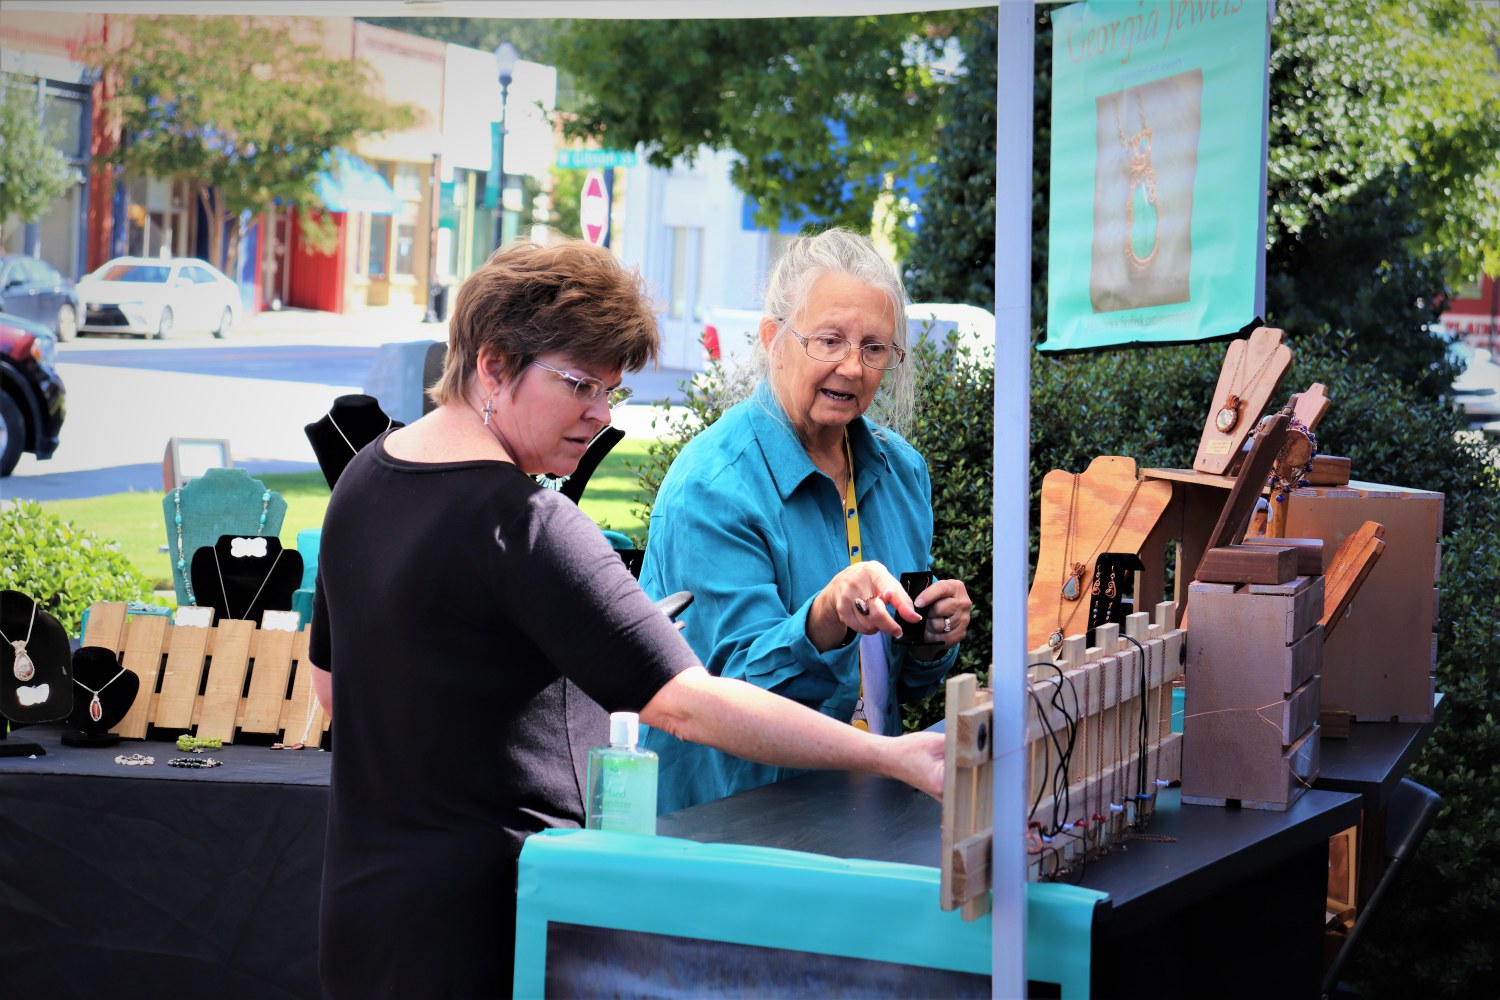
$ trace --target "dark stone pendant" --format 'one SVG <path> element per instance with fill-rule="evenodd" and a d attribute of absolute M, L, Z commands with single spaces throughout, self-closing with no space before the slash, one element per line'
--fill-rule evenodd
<path fill-rule="evenodd" d="M 1085 568 L 1082 564 L 1075 563 L 1070 574 L 1063 584 L 1061 591 L 1062 598 L 1068 601 L 1076 601 L 1080 598 L 1082 589 L 1082 578 L 1084 574 Z"/>

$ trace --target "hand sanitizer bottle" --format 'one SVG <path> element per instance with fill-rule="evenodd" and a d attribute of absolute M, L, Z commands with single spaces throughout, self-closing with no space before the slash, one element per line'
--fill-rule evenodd
<path fill-rule="evenodd" d="M 634 712 L 617 712 L 610 715 L 610 745 L 590 749 L 588 761 L 588 793 L 586 805 L 586 828 L 655 835 L 656 830 L 656 809 L 658 774 L 658 758 L 656 753 L 638 748 L 639 717 Z"/>

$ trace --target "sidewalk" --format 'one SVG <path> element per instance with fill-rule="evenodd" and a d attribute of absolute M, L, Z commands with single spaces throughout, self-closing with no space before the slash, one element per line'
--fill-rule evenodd
<path fill-rule="evenodd" d="M 365 392 L 364 384 L 335 384 L 156 370 L 150 368 L 70 362 L 69 354 L 120 349 L 134 351 L 323 345 L 368 348 L 389 344 L 447 339 L 447 324 L 423 324 L 421 308 L 374 309 L 353 316 L 292 309 L 245 318 L 228 342 L 204 336 L 186 336 L 165 342 L 86 336 L 59 347 L 58 371 L 67 389 L 67 415 L 56 454 L 46 462 L 25 453 L 12 476 L 0 481 L 0 499 L 56 500 L 162 488 L 162 463 L 168 441 L 173 437 L 227 439 L 232 463 L 255 474 L 319 470 L 303 428 L 324 413 L 338 396 Z M 690 371 L 662 370 L 639 373 L 628 381 L 636 388 L 636 399 L 615 411 L 614 421 L 630 438 L 655 437 L 659 432 L 650 426 L 665 413 L 650 401 L 681 398 L 678 383 L 692 376 Z"/>

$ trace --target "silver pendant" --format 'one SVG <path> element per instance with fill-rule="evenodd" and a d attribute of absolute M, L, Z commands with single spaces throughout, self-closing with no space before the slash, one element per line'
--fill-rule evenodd
<path fill-rule="evenodd" d="M 11 643 L 15 651 L 13 670 L 14 675 L 19 682 L 29 682 L 35 675 L 34 663 L 27 653 L 25 640 L 18 640 Z"/>
<path fill-rule="evenodd" d="M 89 716 L 95 722 L 101 721 L 103 713 L 102 707 L 98 693 L 94 693 L 89 706 Z"/>

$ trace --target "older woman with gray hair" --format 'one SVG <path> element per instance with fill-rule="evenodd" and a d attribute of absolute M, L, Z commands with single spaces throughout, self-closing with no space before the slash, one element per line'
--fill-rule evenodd
<path fill-rule="evenodd" d="M 932 691 L 952 664 L 973 605 L 961 580 L 939 579 L 908 594 L 897 574 L 930 571 L 933 527 L 930 480 L 925 461 L 898 432 L 912 413 L 913 380 L 906 342 L 905 292 L 896 269 L 863 236 L 836 229 L 793 241 L 770 276 L 751 372 L 730 381 L 748 394 L 686 446 L 669 469 L 655 500 L 640 583 L 652 597 L 688 589 L 697 600 L 681 617 L 686 639 L 711 673 L 745 680 L 876 734 L 900 734 L 900 702 L 920 699 Z M 661 756 L 659 810 L 667 812 L 766 784 L 795 773 L 682 741 L 651 729 L 642 742 Z"/>

